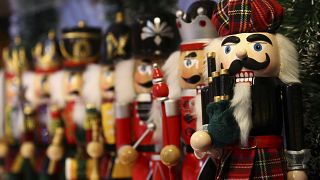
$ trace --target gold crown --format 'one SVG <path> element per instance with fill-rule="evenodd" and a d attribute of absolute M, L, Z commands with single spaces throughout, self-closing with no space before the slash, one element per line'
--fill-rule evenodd
<path fill-rule="evenodd" d="M 35 61 L 35 69 L 36 71 L 45 72 L 52 72 L 57 70 L 61 68 L 62 62 L 62 57 L 60 52 L 59 45 L 56 39 L 56 36 L 54 31 L 50 31 L 46 40 L 37 43 L 32 52 L 33 57 Z"/>
<path fill-rule="evenodd" d="M 25 48 L 22 44 L 21 38 L 18 36 L 16 37 L 15 38 L 13 44 L 3 50 L 3 54 L 2 54 L 6 72 L 16 74 L 28 69 L 29 66 L 28 63 L 27 53 Z"/>

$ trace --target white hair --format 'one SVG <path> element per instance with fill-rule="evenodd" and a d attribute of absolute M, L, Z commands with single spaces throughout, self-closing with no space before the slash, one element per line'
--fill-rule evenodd
<path fill-rule="evenodd" d="M 35 87 L 35 73 L 31 71 L 30 71 L 23 72 L 22 77 L 22 79 L 23 87 L 25 91 L 24 97 L 25 95 L 25 100 L 29 103 L 34 107 L 37 103 L 36 104 Z"/>
<path fill-rule="evenodd" d="M 163 72 L 164 70 L 164 75 L 167 81 L 167 82 L 169 89 L 169 98 L 172 99 L 176 99 L 180 98 L 182 89 L 181 88 L 179 82 L 180 71 L 179 70 L 179 64 L 180 52 L 178 51 L 176 51 L 172 53 L 166 61 L 162 68 Z"/>
<path fill-rule="evenodd" d="M 279 77 L 281 81 L 287 84 L 290 83 L 300 83 L 299 76 L 299 71 L 298 54 L 294 44 L 287 38 L 284 36 L 280 34 L 276 34 L 276 38 L 278 43 L 280 59 L 280 70 Z"/>
<path fill-rule="evenodd" d="M 135 61 L 134 59 L 129 59 L 131 60 L 125 60 L 118 63 L 115 67 L 115 90 L 116 102 L 121 105 L 125 105 L 131 103 L 134 99 L 136 95 L 133 84 L 134 65 Z"/>
<path fill-rule="evenodd" d="M 49 88 L 51 103 L 56 105 L 60 108 L 64 107 L 65 104 L 65 100 L 64 87 L 63 88 L 64 83 L 63 78 L 64 80 L 64 71 L 62 70 L 55 72 L 54 73 L 49 75 L 49 84 L 50 88 Z"/>
<path fill-rule="evenodd" d="M 100 82 L 100 78 L 101 68 L 99 65 L 95 64 L 89 64 L 83 74 L 83 78 L 84 84 L 82 88 L 82 96 L 86 104 L 90 104 L 94 105 L 97 109 L 99 109 L 101 104 L 101 97 Z"/>

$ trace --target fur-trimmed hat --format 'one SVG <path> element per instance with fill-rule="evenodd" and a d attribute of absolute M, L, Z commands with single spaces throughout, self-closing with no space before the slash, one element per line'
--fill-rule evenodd
<path fill-rule="evenodd" d="M 163 12 L 161 13 L 153 13 L 140 15 L 135 21 L 132 26 L 132 34 L 133 56 L 138 57 L 142 57 L 153 58 L 151 57 L 160 58 L 167 58 L 173 51 L 177 49 L 180 39 L 176 25 L 175 18 L 174 14 Z"/>
<path fill-rule="evenodd" d="M 274 33 L 279 27 L 282 21 L 284 15 L 284 11 L 280 4 L 275 0 L 249 0 L 245 1 L 241 0 L 221 0 L 218 4 L 215 12 L 213 13 L 212 20 L 213 25 L 215 26 L 218 32 L 219 36 L 224 36 L 234 34 L 242 33 L 261 32 L 265 32 Z"/>

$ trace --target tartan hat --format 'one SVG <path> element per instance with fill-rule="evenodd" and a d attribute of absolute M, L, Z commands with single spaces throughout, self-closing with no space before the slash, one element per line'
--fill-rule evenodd
<path fill-rule="evenodd" d="M 211 20 L 213 24 L 216 28 L 218 32 L 219 36 L 224 36 L 234 34 L 242 33 L 261 32 L 265 32 L 274 33 L 279 27 L 282 21 L 284 15 L 284 11 L 280 4 L 275 0 L 221 0 L 218 4 L 216 10 L 213 15 Z"/>

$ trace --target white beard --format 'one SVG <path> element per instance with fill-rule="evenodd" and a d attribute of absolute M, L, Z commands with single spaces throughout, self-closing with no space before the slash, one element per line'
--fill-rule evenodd
<path fill-rule="evenodd" d="M 234 89 L 234 95 L 232 100 L 231 101 L 231 105 L 234 109 L 233 114 L 237 123 L 238 123 L 240 130 L 240 139 L 241 145 L 246 146 L 247 146 L 248 138 L 250 131 L 252 127 L 252 110 L 251 91 L 251 87 L 249 83 L 236 83 Z"/>
<path fill-rule="evenodd" d="M 75 103 L 74 107 L 73 114 L 72 114 L 74 122 L 78 127 L 82 128 L 84 127 L 84 123 L 86 116 L 86 106 L 85 104 L 80 97 L 79 97 L 75 99 Z"/>

